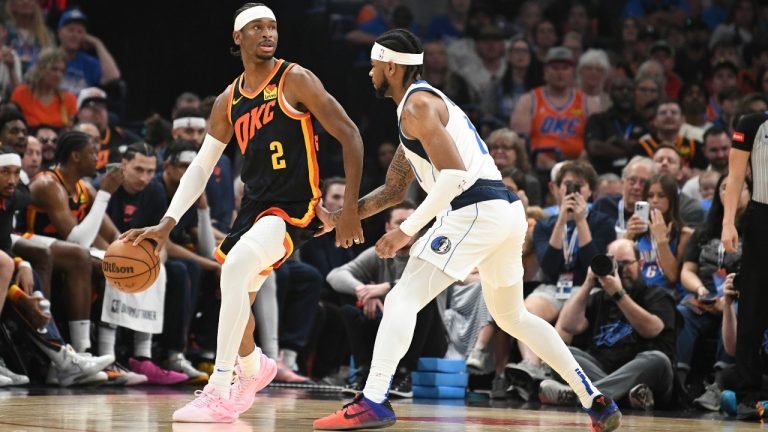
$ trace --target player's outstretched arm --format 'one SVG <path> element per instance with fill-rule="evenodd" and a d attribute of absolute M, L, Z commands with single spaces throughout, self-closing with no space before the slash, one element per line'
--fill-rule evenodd
<path fill-rule="evenodd" d="M 297 101 L 312 114 L 329 133 L 341 143 L 346 181 L 345 196 L 345 203 L 351 203 L 345 206 L 336 225 L 336 244 L 347 248 L 354 243 L 362 243 L 364 239 L 359 217 L 357 205 L 363 160 L 363 145 L 358 129 L 341 106 L 324 88 L 321 82 L 311 71 L 295 65 L 290 71 L 285 87 L 285 91 L 292 99 Z"/>
<path fill-rule="evenodd" d="M 395 154 L 389 166 L 385 179 L 385 183 L 374 190 L 362 198 L 358 202 L 358 212 L 361 219 L 367 218 L 400 202 L 404 199 L 408 189 L 414 177 L 413 172 L 406 158 L 401 144 L 397 149 Z"/>

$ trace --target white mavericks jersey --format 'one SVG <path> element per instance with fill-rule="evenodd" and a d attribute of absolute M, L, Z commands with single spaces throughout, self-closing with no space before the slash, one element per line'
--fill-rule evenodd
<path fill-rule="evenodd" d="M 486 145 L 465 113 L 439 90 L 433 87 L 423 80 L 417 80 L 408 88 L 404 97 L 397 108 L 398 121 L 399 125 L 403 108 L 409 96 L 418 91 L 425 91 L 430 92 L 442 98 L 447 107 L 449 115 L 446 130 L 453 140 L 469 176 L 466 188 L 474 184 L 478 179 L 495 180 L 501 180 L 501 175 L 489 153 Z M 399 133 L 401 143 L 404 148 L 405 155 L 411 165 L 417 180 L 422 188 L 429 193 L 436 180 L 439 171 L 434 167 L 429 159 L 425 150 L 419 141 L 405 136 L 400 128 Z"/>

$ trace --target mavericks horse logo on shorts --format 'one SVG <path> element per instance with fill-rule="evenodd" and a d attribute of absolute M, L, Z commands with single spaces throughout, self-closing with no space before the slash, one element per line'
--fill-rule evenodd
<path fill-rule="evenodd" d="M 443 236 L 439 236 L 433 240 L 431 244 L 431 248 L 435 253 L 440 254 L 445 254 L 450 250 L 451 246 L 451 242 L 447 237 Z"/>

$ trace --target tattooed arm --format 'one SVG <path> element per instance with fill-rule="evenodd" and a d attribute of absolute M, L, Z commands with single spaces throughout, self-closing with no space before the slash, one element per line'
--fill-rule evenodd
<path fill-rule="evenodd" d="M 367 218 L 383 210 L 401 202 L 404 198 L 408 188 L 414 177 L 413 172 L 405 156 L 402 146 L 401 144 L 397 149 L 386 175 L 385 184 L 380 186 L 365 196 L 359 199 L 358 204 L 358 214 L 361 219 Z M 340 212 L 336 211 L 330 215 L 332 221 L 336 222 L 340 216 Z"/>

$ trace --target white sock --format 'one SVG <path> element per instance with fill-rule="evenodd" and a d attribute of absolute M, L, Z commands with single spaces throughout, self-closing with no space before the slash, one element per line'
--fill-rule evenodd
<path fill-rule="evenodd" d="M 393 376 L 376 371 L 372 368 L 366 381 L 363 393 L 366 398 L 376 403 L 383 403 L 387 398 Z"/>
<path fill-rule="evenodd" d="M 288 368 L 294 371 L 298 370 L 297 361 L 297 352 L 293 350 L 286 349 L 281 350 L 282 354 L 282 363 Z"/>
<path fill-rule="evenodd" d="M 99 326 L 99 336 L 98 341 L 99 355 L 116 355 L 114 350 L 116 339 L 116 327 L 107 324 L 103 324 Z"/>
<path fill-rule="evenodd" d="M 213 374 L 209 377 L 209 384 L 215 387 L 223 399 L 230 399 L 230 391 L 233 373 L 233 369 L 231 366 L 223 365 L 217 361 L 215 365 Z"/>
<path fill-rule="evenodd" d="M 139 357 L 152 358 L 151 352 L 152 334 L 148 333 L 135 331 L 134 334 L 134 356 Z"/>
<path fill-rule="evenodd" d="M 80 353 L 84 352 L 91 347 L 90 334 L 90 320 L 77 320 L 68 322 L 71 343 L 76 352 Z"/>
<path fill-rule="evenodd" d="M 261 350 L 257 346 L 254 351 L 244 357 L 238 356 L 238 363 L 242 371 L 245 376 L 253 376 L 257 374 L 260 370 Z"/>

